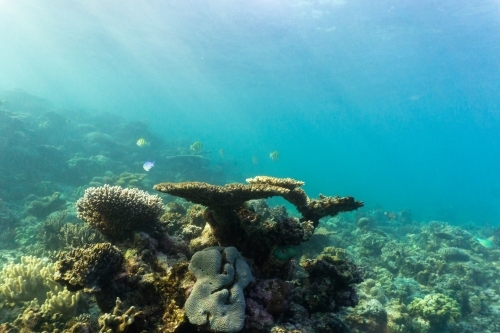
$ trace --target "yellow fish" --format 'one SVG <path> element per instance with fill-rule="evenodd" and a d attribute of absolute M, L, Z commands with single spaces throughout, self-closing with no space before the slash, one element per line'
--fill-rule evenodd
<path fill-rule="evenodd" d="M 273 151 L 275 152 L 271 152 L 269 156 L 273 161 L 277 161 L 279 158 L 279 152 L 277 151 Z"/>
<path fill-rule="evenodd" d="M 253 157 L 252 159 L 252 163 L 254 164 L 258 164 L 259 163 L 259 159 L 257 157 Z"/>
<path fill-rule="evenodd" d="M 201 151 L 203 147 L 202 143 L 198 141 L 195 142 L 190 146 L 190 150 L 197 152 L 195 151 Z"/>
<path fill-rule="evenodd" d="M 221 157 L 225 155 L 225 151 L 222 147 L 219 151 L 219 153 Z"/>
<path fill-rule="evenodd" d="M 139 138 L 141 139 L 138 139 L 136 143 L 139 147 L 143 147 L 151 145 L 150 144 L 150 142 L 148 142 L 143 138 Z"/>

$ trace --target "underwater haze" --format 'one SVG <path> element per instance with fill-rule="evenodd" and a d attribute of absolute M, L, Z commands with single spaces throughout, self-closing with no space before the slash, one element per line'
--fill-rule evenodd
<path fill-rule="evenodd" d="M 292 0 L 212 0 L 134 1 L 0 0 L 0 89 L 9 103 L 8 92 L 20 90 L 47 100 L 58 110 L 89 110 L 120 115 L 129 120 L 148 120 L 151 131 L 164 140 L 198 141 L 218 159 L 219 149 L 224 149 L 224 158 L 233 161 L 240 177 L 229 181 L 243 182 L 244 178 L 263 174 L 304 180 L 308 195 L 352 195 L 369 207 L 381 207 L 392 212 L 409 208 L 419 219 L 498 226 L 500 211 L 500 2 L 496 0 L 454 1 Z M 158 159 L 150 173 L 160 172 L 162 162 Z M 142 172 L 141 166 L 131 162 L 130 172 Z M 280 152 L 276 162 L 268 156 L 274 151 Z"/>

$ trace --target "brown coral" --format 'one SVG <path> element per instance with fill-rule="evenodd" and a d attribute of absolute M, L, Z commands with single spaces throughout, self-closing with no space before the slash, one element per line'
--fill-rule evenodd
<path fill-rule="evenodd" d="M 163 205 L 161 199 L 157 196 L 150 195 L 146 192 L 135 189 L 125 189 L 118 186 L 113 186 L 105 185 L 101 187 L 92 187 L 87 189 L 83 198 L 80 198 L 77 202 L 78 217 L 85 221 L 97 229 L 110 240 L 115 240 L 120 241 L 131 237 L 136 230 L 147 231 L 155 229 L 157 221 L 163 210 Z"/>
<path fill-rule="evenodd" d="M 166 183 L 161 183 L 154 186 L 155 190 L 184 198 L 189 201 L 206 206 L 204 217 L 210 226 L 213 235 L 221 246 L 235 246 L 246 256 L 256 260 L 257 264 L 264 262 L 274 246 L 296 245 L 308 239 L 321 218 L 328 215 L 333 216 L 342 211 L 348 211 L 360 208 L 364 204 L 351 197 L 340 198 L 322 196 L 318 199 L 310 200 L 300 187 L 304 183 L 288 178 L 278 178 L 263 176 L 247 179 L 249 185 L 234 183 L 223 186 L 218 186 L 200 182 Z M 275 196 L 280 196 L 296 206 L 299 212 L 303 215 L 302 219 L 287 218 L 277 221 L 263 219 L 250 205 L 245 205 L 246 201 L 269 198 Z"/>
<path fill-rule="evenodd" d="M 78 248 L 73 250 L 68 253 L 62 253 L 56 265 L 56 272 L 54 275 L 54 280 L 63 285 L 67 286 L 68 290 L 73 291 L 83 290 L 88 292 L 99 291 L 103 286 L 108 285 L 115 275 L 122 267 L 124 260 L 123 256 L 119 249 L 113 246 L 109 243 L 99 243 L 94 245 L 87 245 L 82 248 Z"/>

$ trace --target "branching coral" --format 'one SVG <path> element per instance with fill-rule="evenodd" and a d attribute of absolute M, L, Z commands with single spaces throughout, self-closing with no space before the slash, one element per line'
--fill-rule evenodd
<path fill-rule="evenodd" d="M 9 304 L 14 304 L 25 301 L 30 301 L 36 298 L 43 299 L 47 291 L 51 291 L 55 293 L 62 291 L 62 288 L 52 280 L 52 275 L 54 271 L 53 264 L 32 256 L 26 256 L 21 258 L 21 262 L 17 264 L 9 264 L 3 268 L 0 277 L 0 292 Z"/>
<path fill-rule="evenodd" d="M 83 198 L 80 198 L 77 202 L 78 217 L 82 219 L 97 229 L 110 240 L 115 240 L 120 241 L 129 238 L 133 235 L 133 231 L 140 230 L 146 231 L 155 228 L 158 219 L 163 209 L 162 201 L 159 197 L 150 195 L 146 192 L 135 189 L 124 189 L 118 186 L 113 186 L 105 185 L 101 187 L 92 187 L 87 189 Z"/>
<path fill-rule="evenodd" d="M 139 326 L 136 320 L 142 316 L 142 312 L 136 310 L 132 305 L 129 309 L 125 310 L 121 301 L 118 297 L 116 300 L 116 305 L 112 313 L 105 313 L 99 317 L 98 321 L 100 328 L 100 333 L 123 333 L 128 332 L 132 325 Z"/>
<path fill-rule="evenodd" d="M 42 312 L 60 313 L 64 318 L 68 319 L 75 315 L 76 308 L 81 297 L 81 291 L 75 292 L 71 292 L 66 289 L 56 294 L 52 292 L 47 292 L 47 298 L 40 308 Z"/>

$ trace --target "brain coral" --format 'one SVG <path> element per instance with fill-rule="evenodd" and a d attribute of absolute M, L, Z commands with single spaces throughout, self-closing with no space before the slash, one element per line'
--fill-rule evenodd
<path fill-rule="evenodd" d="M 101 187 L 91 187 L 86 190 L 84 196 L 77 201 L 77 205 L 78 217 L 97 229 L 110 240 L 123 240 L 130 237 L 135 230 L 145 230 L 153 228 L 163 210 L 163 205 L 161 199 L 155 195 L 150 195 L 146 192 L 136 189 L 125 189 L 118 186 L 113 186 L 105 185 Z"/>
<path fill-rule="evenodd" d="M 245 317 L 245 299 L 242 291 L 253 279 L 250 268 L 238 251 L 233 247 L 211 247 L 195 253 L 190 262 L 189 269 L 197 279 L 192 291 L 185 304 L 186 313 L 191 323 L 197 325 L 208 325 L 211 331 L 224 332 L 237 332 L 243 328 Z"/>

